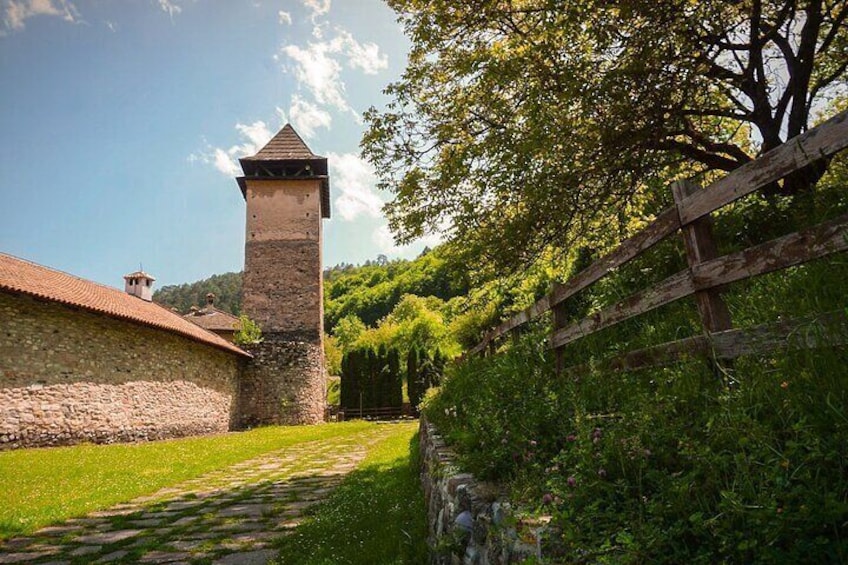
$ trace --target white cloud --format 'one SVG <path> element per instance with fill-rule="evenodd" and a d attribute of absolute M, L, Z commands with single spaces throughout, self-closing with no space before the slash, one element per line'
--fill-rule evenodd
<path fill-rule="evenodd" d="M 212 162 L 217 170 L 227 176 L 233 177 L 239 175 L 240 169 L 228 152 L 220 148 L 214 148 L 214 157 Z"/>
<path fill-rule="evenodd" d="M 231 146 L 227 149 L 216 147 L 206 144 L 206 149 L 200 152 L 189 155 L 188 161 L 192 163 L 201 162 L 212 165 L 223 174 L 231 177 L 241 175 L 241 168 L 237 162 L 238 158 L 256 154 L 271 138 L 273 134 L 264 121 L 259 120 L 249 124 L 236 123 L 235 128 L 241 138 L 241 142 Z M 283 110 L 276 108 L 277 115 L 284 118 Z"/>
<path fill-rule="evenodd" d="M 26 20 L 36 16 L 47 16 L 58 17 L 69 23 L 75 23 L 80 21 L 80 15 L 75 5 L 68 0 L 1 0 L 0 5 L 2 7 L 4 28 L 8 30 L 24 30 Z"/>
<path fill-rule="evenodd" d="M 376 245 L 380 252 L 387 254 L 396 254 L 400 251 L 400 247 L 396 245 L 392 234 L 388 225 L 382 225 L 374 230 L 372 234 L 372 242 Z"/>
<path fill-rule="evenodd" d="M 337 40 L 341 42 L 343 46 L 343 52 L 348 58 L 348 64 L 353 68 L 359 68 L 366 74 L 377 74 L 380 70 L 388 68 L 388 58 L 386 54 L 380 54 L 378 45 L 374 43 L 366 43 L 362 44 L 355 40 L 349 32 L 339 30 L 340 34 Z"/>
<path fill-rule="evenodd" d="M 396 244 L 388 225 L 384 224 L 375 229 L 372 233 L 372 241 L 383 254 L 390 255 L 408 257 L 415 255 L 420 252 L 422 245 L 426 247 L 434 247 L 443 242 L 443 238 L 437 234 L 429 234 L 417 240 L 412 244 L 404 245 L 401 246 Z"/>
<path fill-rule="evenodd" d="M 278 14 L 278 20 L 281 25 L 285 24 L 292 25 L 292 18 L 290 13 L 279 9 Z"/>
<path fill-rule="evenodd" d="M 302 0 L 304 6 L 308 8 L 312 13 L 312 17 L 328 14 L 331 4 L 331 0 Z"/>
<path fill-rule="evenodd" d="M 359 69 L 368 74 L 375 74 L 380 70 L 388 67 L 388 59 L 385 54 L 381 54 L 379 46 L 373 43 L 358 43 L 348 31 L 337 29 L 338 34 L 332 40 L 326 41 L 309 42 L 306 47 L 295 45 L 286 45 L 280 50 L 294 62 L 293 72 L 299 84 L 309 90 L 319 104 L 331 106 L 343 111 L 353 111 L 348 104 L 345 95 L 345 85 L 341 77 L 342 66 L 338 59 L 346 57 L 349 67 Z"/>
<path fill-rule="evenodd" d="M 346 88 L 340 77 L 341 66 L 332 56 L 331 45 L 325 41 L 317 43 L 309 43 L 305 49 L 295 45 L 290 45 L 283 47 L 282 51 L 296 62 L 294 71 L 295 77 L 298 82 L 310 90 L 314 97 L 320 104 L 333 106 L 341 110 L 349 109 L 344 93 Z"/>
<path fill-rule="evenodd" d="M 332 120 L 329 113 L 295 94 L 292 98 L 290 109 L 291 122 L 294 127 L 299 133 L 308 138 L 314 137 L 316 129 L 321 127 L 329 129 Z"/>
<path fill-rule="evenodd" d="M 264 121 L 256 121 L 248 126 L 240 123 L 236 124 L 235 128 L 242 136 L 247 138 L 247 142 L 239 146 L 234 146 L 246 152 L 239 156 L 254 154 L 266 144 L 274 134 L 268 128 Z"/>
<path fill-rule="evenodd" d="M 342 194 L 335 200 L 335 209 L 344 220 L 353 220 L 361 215 L 369 216 L 374 218 L 381 217 L 383 202 L 375 191 L 376 179 L 373 167 L 354 153 L 337 154 L 331 153 L 327 156 L 333 188 Z"/>
<path fill-rule="evenodd" d="M 175 14 L 181 13 L 182 9 L 177 3 L 170 0 L 158 0 L 158 4 L 162 11 L 166 12 L 172 20 Z"/>

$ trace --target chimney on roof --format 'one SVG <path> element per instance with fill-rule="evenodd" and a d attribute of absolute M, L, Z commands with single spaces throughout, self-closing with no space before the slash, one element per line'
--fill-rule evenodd
<path fill-rule="evenodd" d="M 155 278 L 148 274 L 142 271 L 137 271 L 124 276 L 125 282 L 125 291 L 129 294 L 137 297 L 148 302 L 152 301 L 152 296 L 153 292 L 152 288 Z"/>
<path fill-rule="evenodd" d="M 213 307 L 216 298 L 215 294 L 210 292 L 206 296 L 206 301 L 207 307 Z"/>

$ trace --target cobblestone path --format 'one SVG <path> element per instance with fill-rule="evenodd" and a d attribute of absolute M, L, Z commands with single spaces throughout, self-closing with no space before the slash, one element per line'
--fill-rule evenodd
<path fill-rule="evenodd" d="M 54 526 L 44 528 L 27 537 L 13 538 L 0 543 L 0 564 L 17 563 L 62 564 L 71 565 L 95 563 L 182 563 L 228 565 L 265 564 L 277 555 L 271 543 L 296 527 L 305 508 L 321 500 L 362 460 L 370 446 L 389 435 L 391 426 L 378 426 L 375 430 L 349 438 L 304 443 L 260 456 L 159 491 L 151 495 Z"/>

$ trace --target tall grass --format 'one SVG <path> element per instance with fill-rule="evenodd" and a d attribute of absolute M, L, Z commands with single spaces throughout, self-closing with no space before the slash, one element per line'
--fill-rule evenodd
<path fill-rule="evenodd" d="M 544 343 L 545 328 L 492 358 L 475 359 L 453 368 L 437 395 L 428 399 L 425 412 L 459 450 L 467 467 L 479 475 L 509 483 L 515 498 L 554 517 L 557 560 L 568 562 L 631 563 L 747 563 L 848 562 L 848 360 L 848 347 L 837 345 L 810 350 L 799 349 L 745 357 L 718 366 L 696 359 L 667 367 L 610 375 L 592 369 L 576 378 L 557 378 Z M 848 313 L 848 259 L 838 255 L 729 286 L 723 294 L 737 328 L 781 319 L 810 318 L 831 311 Z M 739 203 L 720 217 L 715 230 L 725 254 L 841 213 L 847 208 L 845 187 L 837 187 L 797 206 L 753 196 Z M 599 361 L 617 353 L 690 336 L 702 332 L 694 300 L 682 300 L 579 340 L 564 349 L 566 366 Z M 686 267 L 680 241 L 670 239 L 566 303 L 572 319 L 580 319 Z M 843 343 L 848 339 L 843 324 L 823 330 Z M 811 322 L 798 333 L 822 332 L 821 325 Z"/>
<path fill-rule="evenodd" d="M 425 507 L 418 475 L 418 448 L 417 423 L 393 424 L 395 432 L 369 452 L 366 458 L 323 503 L 309 510 L 306 521 L 289 536 L 281 539 L 278 545 L 280 550 L 279 563 L 305 565 L 334 564 L 363 565 L 414 564 L 427 563 Z"/>

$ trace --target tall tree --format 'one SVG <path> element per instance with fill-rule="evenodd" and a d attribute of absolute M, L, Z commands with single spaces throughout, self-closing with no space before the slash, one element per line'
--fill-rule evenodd
<path fill-rule="evenodd" d="M 388 371 L 390 376 L 390 383 L 387 406 L 401 408 L 403 402 L 402 389 L 402 381 L 400 367 L 400 358 L 399 351 L 395 348 L 389 349 L 387 360 Z"/>
<path fill-rule="evenodd" d="M 422 394 L 419 384 L 419 369 L 418 352 L 417 348 L 413 347 L 408 350 L 406 365 L 407 390 L 410 403 L 414 411 L 420 402 Z"/>
<path fill-rule="evenodd" d="M 587 0 L 579 2 L 552 2 L 548 0 L 389 0 L 413 45 L 403 77 L 386 89 L 392 100 L 385 111 L 370 110 L 362 149 L 379 173 L 381 186 L 395 194 L 386 208 L 392 229 L 401 243 L 443 227 L 472 254 L 482 254 L 498 267 L 525 265 L 551 244 L 562 248 L 576 236 L 610 229 L 600 219 L 622 217 L 640 195 L 650 196 L 672 174 L 732 170 L 808 129 L 814 109 L 845 85 L 848 62 L 848 4 L 843 0 L 710 0 Z M 774 189 L 793 195 L 807 189 L 821 176 L 823 162 L 789 177 Z"/>

